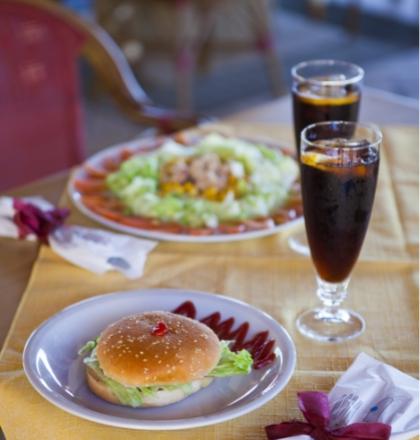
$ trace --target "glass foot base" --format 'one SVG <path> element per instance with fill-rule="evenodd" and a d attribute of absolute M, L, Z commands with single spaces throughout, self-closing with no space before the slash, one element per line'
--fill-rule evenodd
<path fill-rule="evenodd" d="M 318 341 L 327 342 L 340 342 L 352 339 L 362 334 L 365 328 L 365 323 L 362 317 L 353 311 L 342 309 L 337 310 L 332 313 L 327 309 L 317 308 L 302 313 L 297 319 L 296 324 L 300 332 L 305 336 Z"/>
<path fill-rule="evenodd" d="M 299 230 L 301 231 L 295 233 L 288 238 L 288 244 L 291 249 L 296 252 L 303 255 L 308 256 L 310 255 L 310 252 L 308 244 L 305 230 Z"/>

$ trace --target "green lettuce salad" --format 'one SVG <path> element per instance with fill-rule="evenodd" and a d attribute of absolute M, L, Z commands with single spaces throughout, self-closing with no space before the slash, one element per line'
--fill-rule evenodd
<path fill-rule="evenodd" d="M 144 401 L 152 398 L 159 393 L 166 391 L 170 392 L 179 390 L 185 397 L 197 391 L 197 384 L 194 382 L 184 384 L 170 385 L 133 387 L 125 386 L 105 375 L 100 366 L 96 354 L 96 349 L 98 338 L 87 342 L 78 352 L 82 355 L 89 354 L 83 361 L 87 366 L 94 370 L 96 377 L 109 388 L 114 395 L 118 398 L 121 403 L 134 407 L 142 406 Z M 210 379 L 216 377 L 220 378 L 237 375 L 247 375 L 251 370 L 253 361 L 252 357 L 248 351 L 244 349 L 238 352 L 232 352 L 229 348 L 229 341 L 221 341 L 221 354 L 219 362 L 216 366 L 206 377 Z"/>
<path fill-rule="evenodd" d="M 278 150 L 271 149 L 261 144 L 253 143 L 236 138 L 229 138 L 214 133 L 206 136 L 192 147 L 186 147 L 177 143 L 172 139 L 165 142 L 160 149 L 149 154 L 137 155 L 122 163 L 118 171 L 107 176 L 107 187 L 124 203 L 128 214 L 157 219 L 164 222 L 172 222 L 191 227 L 217 227 L 220 223 L 239 222 L 255 218 L 268 216 L 287 201 L 289 189 L 298 175 L 298 167 L 295 161 Z M 162 170 L 176 160 L 193 160 L 201 156 L 214 157 L 216 154 L 224 170 L 228 169 L 229 179 L 236 181 L 234 192 L 228 185 L 222 193 L 224 197 L 214 200 L 180 191 L 162 191 Z M 190 186 L 194 189 L 196 183 L 193 179 Z"/>

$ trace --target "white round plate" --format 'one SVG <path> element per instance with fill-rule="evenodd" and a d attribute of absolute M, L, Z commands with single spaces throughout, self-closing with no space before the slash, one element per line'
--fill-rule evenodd
<path fill-rule="evenodd" d="M 295 368 L 296 356 L 294 344 L 285 329 L 267 314 L 243 302 L 224 296 L 198 292 L 172 289 L 146 289 L 114 293 L 94 297 L 67 307 L 46 321 L 32 333 L 25 346 L 23 357 L 24 370 L 33 387 L 45 398 L 58 407 L 74 415 L 102 424 L 134 429 L 165 430 L 183 429 L 215 424 L 241 416 L 260 407 L 276 396 L 287 384 Z M 253 370 L 249 375 L 215 379 L 208 387 L 175 404 L 157 408 L 132 408 L 111 404 L 94 395 L 86 386 L 82 358 L 76 353 L 86 341 L 96 337 L 109 324 L 128 314 L 150 310 L 172 310 L 188 299 L 196 305 L 198 319 L 219 310 L 223 318 L 234 317 L 237 323 L 248 321 L 250 325 L 249 337 L 262 330 L 269 330 L 270 338 L 275 340 L 278 354 L 275 361 L 264 368 Z"/>
<path fill-rule="evenodd" d="M 83 177 L 84 172 L 82 167 L 78 167 L 73 173 L 68 184 L 68 192 L 72 201 L 79 211 L 85 215 L 101 224 L 118 231 L 151 239 L 167 241 L 205 243 L 224 242 L 252 239 L 266 236 L 289 230 L 299 224 L 303 224 L 303 217 L 269 228 L 264 229 L 233 234 L 218 234 L 206 236 L 196 236 L 190 235 L 147 230 L 124 225 L 112 220 L 106 218 L 94 212 L 83 204 L 80 192 L 74 186 L 73 182 L 79 178 Z M 138 150 L 142 148 L 142 144 L 146 145 L 150 144 L 150 138 L 144 138 L 110 147 L 97 153 L 85 162 L 95 167 L 99 167 L 104 159 L 110 157 L 115 157 L 119 151 L 129 149 L 134 149 Z"/>

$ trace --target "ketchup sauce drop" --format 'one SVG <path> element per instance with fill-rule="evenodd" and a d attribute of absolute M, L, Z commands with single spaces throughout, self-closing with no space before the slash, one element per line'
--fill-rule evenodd
<path fill-rule="evenodd" d="M 157 336 L 163 336 L 168 332 L 168 328 L 164 321 L 160 321 L 153 327 L 152 331 L 152 335 Z"/>
<path fill-rule="evenodd" d="M 204 324 L 211 328 L 220 339 L 233 341 L 232 351 L 239 351 L 244 348 L 249 351 L 253 358 L 253 369 L 259 369 L 268 365 L 275 360 L 276 356 L 274 352 L 275 345 L 275 341 L 269 338 L 269 332 L 265 331 L 259 332 L 250 339 L 246 339 L 249 329 L 249 322 L 244 322 L 234 329 L 235 321 L 235 317 L 230 317 L 222 322 L 220 312 L 215 312 L 199 320 Z M 171 312 L 176 314 L 188 317 L 192 319 L 196 319 L 197 312 L 194 303 L 190 301 L 186 301 Z"/>

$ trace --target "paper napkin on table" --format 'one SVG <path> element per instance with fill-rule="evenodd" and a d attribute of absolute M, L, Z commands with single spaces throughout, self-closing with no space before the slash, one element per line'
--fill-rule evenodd
<path fill-rule="evenodd" d="M 357 422 L 380 422 L 389 424 L 392 428 L 391 438 L 411 438 L 419 434 L 419 381 L 391 366 L 377 360 L 364 353 L 360 353 L 351 366 L 341 377 L 330 392 L 329 397 L 331 412 L 331 427 L 333 428 Z"/>
<path fill-rule="evenodd" d="M 137 278 L 142 275 L 147 256 L 152 249 L 158 244 L 154 241 L 141 239 L 126 235 L 109 232 L 104 230 L 77 226 L 66 226 L 61 225 L 52 230 L 48 237 L 48 242 L 53 250 L 55 252 L 65 259 L 76 265 L 98 274 L 113 270 L 117 270 L 129 278 Z M 18 238 L 22 236 L 15 221 L 16 210 L 14 204 L 14 199 L 10 197 L 0 197 L 0 236 Z M 45 212 L 54 210 L 54 206 L 46 200 L 40 197 L 24 197 L 18 201 L 33 205 Z M 27 233 L 24 237 L 29 240 L 36 240 L 38 236 L 34 233 Z"/>
<path fill-rule="evenodd" d="M 419 432 L 419 381 L 391 366 L 377 360 L 364 353 L 360 353 L 347 371 L 342 375 L 328 395 L 330 411 L 330 419 L 329 428 L 333 429 L 360 422 L 379 422 L 391 425 L 391 440 L 401 440 L 410 439 L 417 436 Z M 310 440 L 311 436 L 303 435 L 286 437 L 290 440 Z"/>
<path fill-rule="evenodd" d="M 154 241 L 135 238 L 127 235 L 112 233 L 107 231 L 77 226 L 62 226 L 54 231 L 49 237 L 49 243 L 53 251 L 74 264 L 96 273 L 101 274 L 110 270 L 115 270 L 119 271 L 129 278 L 137 278 L 142 275 L 144 266 L 148 253 L 158 244 Z"/>

